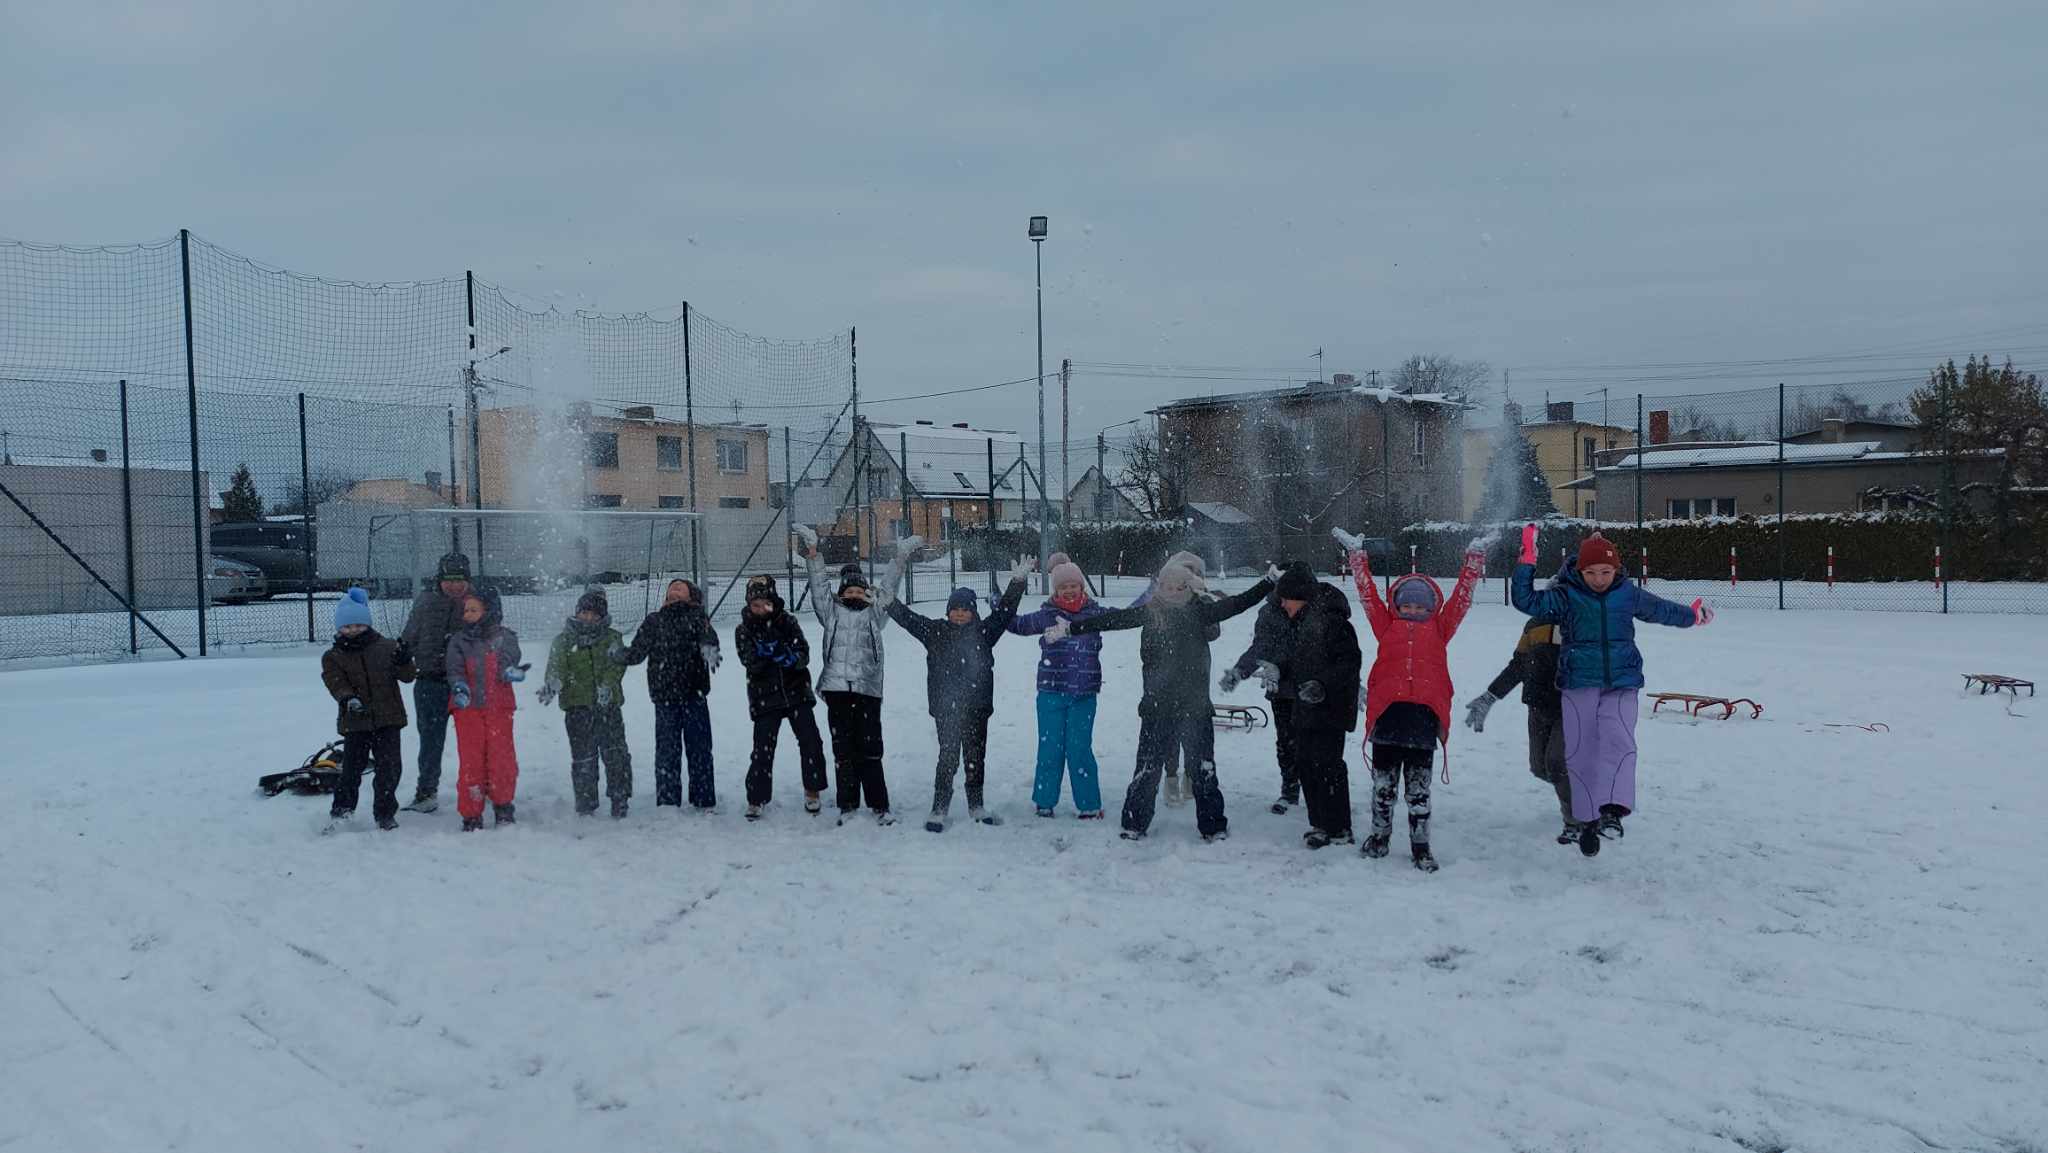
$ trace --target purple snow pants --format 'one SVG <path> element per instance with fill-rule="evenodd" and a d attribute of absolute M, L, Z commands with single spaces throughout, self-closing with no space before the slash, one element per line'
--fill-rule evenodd
<path fill-rule="evenodd" d="M 1565 754 L 1571 786 L 1572 818 L 1583 823 L 1599 819 L 1601 806 L 1611 804 L 1632 812 L 1635 807 L 1637 752 L 1635 730 L 1638 714 L 1638 692 L 1634 689 L 1563 689 L 1561 699 Z"/>

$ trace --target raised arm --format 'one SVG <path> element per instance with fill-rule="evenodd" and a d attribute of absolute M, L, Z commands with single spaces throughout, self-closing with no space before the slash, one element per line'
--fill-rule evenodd
<path fill-rule="evenodd" d="M 1391 615 L 1372 577 L 1367 554 L 1361 549 L 1352 549 L 1346 557 L 1369 625 L 1376 637 L 1384 632 L 1391 619 Z"/>
<path fill-rule="evenodd" d="M 1143 626 L 1150 617 L 1149 606 L 1133 605 L 1122 609 L 1110 610 L 1085 618 L 1072 621 L 1068 630 L 1069 635 L 1082 635 L 1093 633 L 1127 630 Z"/>
<path fill-rule="evenodd" d="M 929 646 L 938 627 L 938 623 L 935 619 L 921 615 L 910 609 L 899 600 L 892 599 L 883 608 L 887 615 L 922 644 Z"/>
<path fill-rule="evenodd" d="M 1261 604 L 1270 594 L 1274 586 L 1271 578 L 1263 578 L 1258 582 L 1239 593 L 1211 602 L 1197 602 L 1195 606 L 1198 613 L 1206 623 L 1219 624 Z"/>
<path fill-rule="evenodd" d="M 1014 635 L 1033 636 L 1041 634 L 1055 621 L 1061 619 L 1059 610 L 1047 605 L 1031 613 L 1013 616 L 1007 623 L 1007 631 Z"/>
<path fill-rule="evenodd" d="M 830 583 L 826 575 L 822 558 L 814 545 L 809 550 L 806 560 L 811 606 L 821 627 L 830 627 L 831 605 Z"/>
<path fill-rule="evenodd" d="M 896 554 L 885 571 L 880 587 L 871 590 L 874 608 L 887 609 L 897 598 L 897 592 L 904 574 L 916 552 L 923 547 L 923 537 L 913 535 L 898 539 Z"/>
<path fill-rule="evenodd" d="M 1468 551 L 1455 586 L 1443 611 L 1438 618 L 1440 633 L 1447 642 L 1453 637 L 1472 606 L 1476 585 L 1483 574 L 1484 552 Z"/>
<path fill-rule="evenodd" d="M 981 625 L 985 642 L 992 646 L 1003 636 L 1016 616 L 1018 607 L 1027 586 L 1027 578 L 1022 575 L 1013 575 L 1000 600 L 989 616 Z"/>
<path fill-rule="evenodd" d="M 1699 622 L 1699 613 L 1695 607 L 1682 605 L 1665 599 L 1636 584 L 1632 612 L 1635 618 L 1643 621 L 1672 627 L 1689 628 Z"/>

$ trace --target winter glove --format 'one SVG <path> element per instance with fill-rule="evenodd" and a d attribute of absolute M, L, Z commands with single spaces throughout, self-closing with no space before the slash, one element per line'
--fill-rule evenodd
<path fill-rule="evenodd" d="M 413 660 L 413 654 L 405 641 L 399 640 L 395 644 L 392 654 L 392 659 L 395 666 L 403 666 L 411 664 Z"/>
<path fill-rule="evenodd" d="M 1042 635 L 1046 643 L 1059 643 L 1069 636 L 1071 629 L 1070 622 L 1064 619 L 1056 621 L 1046 629 Z"/>
<path fill-rule="evenodd" d="M 781 648 L 774 659 L 774 663 L 783 668 L 790 669 L 798 667 L 802 662 L 802 654 L 793 648 Z"/>
<path fill-rule="evenodd" d="M 1712 623 L 1716 615 L 1715 610 L 1702 599 L 1696 599 L 1691 606 L 1694 614 L 1696 626 L 1703 626 Z"/>
<path fill-rule="evenodd" d="M 1532 523 L 1526 525 L 1522 531 L 1521 538 L 1521 548 L 1517 563 L 1534 565 L 1537 560 L 1537 543 L 1538 527 Z"/>
<path fill-rule="evenodd" d="M 1297 697 L 1303 704 L 1316 705 L 1323 703 L 1326 699 L 1326 692 L 1322 683 L 1318 680 L 1309 680 L 1301 683 L 1297 688 Z"/>
<path fill-rule="evenodd" d="M 716 673 L 722 662 L 721 652 L 715 644 L 707 643 L 700 646 L 700 651 L 703 657 L 708 673 Z"/>
<path fill-rule="evenodd" d="M 539 704 L 544 707 L 551 705 L 558 695 L 558 688 L 553 682 L 545 683 L 538 691 L 536 697 Z"/>
<path fill-rule="evenodd" d="M 470 691 L 466 682 L 457 682 L 453 687 L 451 693 L 451 699 L 454 706 L 457 710 L 469 708 L 471 700 Z"/>
<path fill-rule="evenodd" d="M 623 666 L 629 664 L 627 649 L 621 640 L 615 638 L 610 645 L 605 654 L 607 660 L 616 665 Z"/>
<path fill-rule="evenodd" d="M 344 707 L 347 712 L 351 714 L 360 714 L 366 711 L 365 705 L 359 698 L 351 697 L 344 702 Z"/>
<path fill-rule="evenodd" d="M 1242 680 L 1234 665 L 1226 668 L 1220 676 L 1218 682 L 1218 687 L 1220 691 L 1227 694 L 1233 692 Z"/>
<path fill-rule="evenodd" d="M 1463 568 L 1483 570 L 1485 563 L 1485 549 L 1477 540 L 1468 545 L 1463 558 Z"/>
<path fill-rule="evenodd" d="M 502 679 L 508 683 L 518 683 L 523 682 L 530 665 L 521 664 L 508 667 L 502 672 Z"/>
<path fill-rule="evenodd" d="M 1277 564 L 1270 563 L 1264 574 L 1264 579 L 1269 582 L 1276 584 L 1278 583 L 1282 574 L 1281 570 Z"/>
<path fill-rule="evenodd" d="M 601 683 L 596 687 L 594 697 L 597 708 L 610 708 L 617 700 L 616 691 L 612 685 L 605 683 Z"/>
<path fill-rule="evenodd" d="M 1261 682 L 1264 693 L 1270 697 L 1277 692 L 1280 679 L 1280 672 L 1276 664 L 1270 661 L 1258 661 L 1256 675 Z"/>
<path fill-rule="evenodd" d="M 1362 681 L 1358 690 L 1357 705 L 1357 712 L 1364 713 L 1367 711 L 1368 703 L 1368 686 Z"/>
<path fill-rule="evenodd" d="M 912 557 L 923 548 L 925 542 L 922 536 L 913 534 L 899 539 L 897 543 L 899 556 Z"/>
<path fill-rule="evenodd" d="M 1018 556 L 1014 561 L 1008 573 L 1009 584 L 1024 581 L 1036 568 L 1036 560 L 1027 556 Z"/>
<path fill-rule="evenodd" d="M 800 553 L 807 557 L 815 555 L 818 543 L 817 532 L 807 525 L 794 525 L 793 530 L 801 542 Z"/>
<path fill-rule="evenodd" d="M 1330 530 L 1332 535 L 1344 549 L 1348 553 L 1361 551 L 1363 547 L 1363 538 L 1338 527 L 1334 527 Z"/>
<path fill-rule="evenodd" d="M 1465 723 L 1476 733 L 1483 732 L 1484 724 L 1491 708 L 1500 699 L 1489 693 L 1485 693 L 1468 703 Z"/>

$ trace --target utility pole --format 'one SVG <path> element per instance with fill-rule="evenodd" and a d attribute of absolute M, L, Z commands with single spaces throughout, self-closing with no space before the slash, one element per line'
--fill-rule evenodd
<path fill-rule="evenodd" d="M 1108 481 L 1106 471 L 1106 436 L 1101 432 L 1097 432 L 1096 445 L 1098 484 L 1094 499 L 1094 518 L 1098 523 L 1106 520 L 1106 507 L 1108 503 Z"/>
<path fill-rule="evenodd" d="M 1063 552 L 1069 544 L 1069 527 L 1072 521 L 1071 484 L 1069 472 L 1069 386 L 1071 371 L 1071 358 L 1062 358 L 1060 371 L 1061 385 L 1061 440 L 1062 518 L 1060 524 L 1060 539 Z M 1042 591 L 1050 592 L 1049 575 L 1041 571 L 1040 580 Z"/>

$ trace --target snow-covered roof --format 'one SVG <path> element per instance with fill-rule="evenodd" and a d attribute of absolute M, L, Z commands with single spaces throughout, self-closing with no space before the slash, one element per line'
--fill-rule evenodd
<path fill-rule="evenodd" d="M 1844 463 L 1861 459 L 1880 453 L 1881 442 L 1858 442 L 1814 444 L 1743 444 L 1720 447 L 1701 447 L 1632 453 L 1602 467 L 1601 471 L 1615 470 L 1636 471 L 1639 458 L 1642 471 L 1680 470 L 1694 468 L 1757 467 L 1775 465 L 1781 457 L 1788 464 Z"/>
<path fill-rule="evenodd" d="M 986 497 L 989 489 L 989 444 L 994 444 L 997 497 L 1014 496 L 1021 490 L 1015 465 L 1024 438 L 1015 432 L 914 424 L 889 425 L 871 424 L 877 447 L 894 460 L 900 447 L 907 453 L 907 461 L 898 463 L 921 496 Z"/>
<path fill-rule="evenodd" d="M 1250 524 L 1253 520 L 1248 514 L 1228 504 L 1215 502 L 1189 502 L 1186 507 L 1219 524 Z"/>
<path fill-rule="evenodd" d="M 7 466 L 22 467 L 110 469 L 118 471 L 122 466 L 121 461 L 114 457 L 102 462 L 89 457 L 77 458 L 26 457 L 11 454 L 4 462 Z M 139 460 L 130 460 L 129 465 L 131 471 L 157 471 L 190 472 L 190 462 L 163 462 Z"/>
<path fill-rule="evenodd" d="M 1389 388 L 1361 385 L 1348 388 L 1334 388 L 1311 385 L 1302 385 L 1275 389 L 1215 394 L 1177 399 L 1150 411 L 1156 413 L 1178 409 L 1222 406 L 1236 404 L 1350 395 L 1383 403 L 1402 402 L 1424 405 L 1436 405 L 1469 409 L 1474 407 L 1465 400 L 1441 393 L 1403 393 Z"/>
<path fill-rule="evenodd" d="M 1376 387 L 1360 385 L 1349 390 L 1352 394 L 1376 400 L 1384 403 L 1396 401 L 1424 405 L 1438 405 L 1465 408 L 1475 407 L 1464 399 L 1441 393 L 1403 393 L 1384 387 Z"/>

